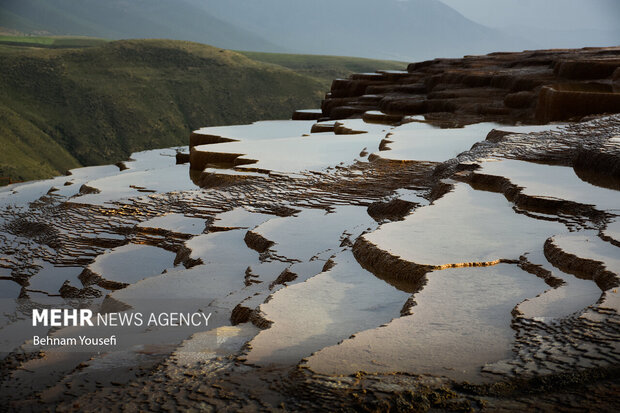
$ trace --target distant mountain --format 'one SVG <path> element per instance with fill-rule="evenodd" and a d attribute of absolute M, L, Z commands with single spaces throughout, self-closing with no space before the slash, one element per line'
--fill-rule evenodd
<path fill-rule="evenodd" d="M 453 9 L 437 0 L 259 0 L 187 0 L 198 7 L 202 7 L 215 17 L 258 34 L 262 37 L 285 48 L 303 53 L 330 54 L 406 60 L 410 61 L 445 56 L 458 56 L 504 50 L 520 50 L 533 46 L 530 42 L 478 24 L 464 17 Z"/>
<path fill-rule="evenodd" d="M 368 57 L 411 61 L 442 56 L 458 56 L 502 50 L 519 50 L 535 46 L 528 41 L 508 36 L 500 31 L 472 22 L 439 0 L 154 0 L 4 0 L 0 5 L 0 26 L 29 33 L 41 31 L 51 34 L 84 35 L 111 38 L 166 38 L 196 41 L 236 50 L 307 53 Z"/>
<path fill-rule="evenodd" d="M 532 42 L 538 48 L 571 48 L 591 46 L 609 46 L 620 45 L 620 1 L 616 0 L 464 0 L 440 0 L 475 22 L 519 36 Z"/>
<path fill-rule="evenodd" d="M 27 33 L 38 33 L 54 35 L 82 35 L 115 39 L 140 38 L 162 38 L 193 41 L 211 44 L 221 48 L 275 51 L 283 51 L 283 49 L 263 39 L 258 35 L 214 17 L 203 8 L 182 0 L 1 0 L 0 5 L 0 27 L 18 30 Z"/>

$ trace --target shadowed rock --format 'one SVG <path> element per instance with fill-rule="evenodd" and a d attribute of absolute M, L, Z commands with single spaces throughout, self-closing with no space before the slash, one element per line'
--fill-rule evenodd
<path fill-rule="evenodd" d="M 400 220 L 405 216 L 418 205 L 415 203 L 399 199 L 395 199 L 387 202 L 377 202 L 370 205 L 367 211 L 369 215 L 378 221 L 386 219 L 393 220 Z"/>
<path fill-rule="evenodd" d="M 322 104 L 323 115 L 331 119 L 339 119 L 362 116 L 372 121 L 378 115 L 365 115 L 369 112 L 380 111 L 393 116 L 438 114 L 432 117 L 434 121 L 450 120 L 455 114 L 460 116 L 462 123 L 489 121 L 511 122 L 519 121 L 531 123 L 574 118 L 592 114 L 620 112 L 620 96 L 616 83 L 620 77 L 620 48 L 589 48 L 576 49 L 528 51 L 517 53 L 494 53 L 483 56 L 467 56 L 461 59 L 439 59 L 409 64 L 407 72 L 392 73 L 382 72 L 351 75 L 349 79 L 336 79 Z M 476 116 L 470 120 L 466 116 Z"/>

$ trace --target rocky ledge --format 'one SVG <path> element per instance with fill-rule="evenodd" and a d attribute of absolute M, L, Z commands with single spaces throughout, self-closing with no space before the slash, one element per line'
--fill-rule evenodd
<path fill-rule="evenodd" d="M 407 72 L 378 72 L 336 81 L 322 111 L 299 111 L 296 120 L 200 129 L 190 136 L 190 154 L 180 155 L 176 148 L 134 154 L 124 165 L 77 169 L 68 176 L 6 188 L 0 194 L 0 303 L 0 349 L 5 351 L 0 367 L 0 410 L 100 411 L 532 411 L 616 411 L 620 385 L 620 114 L 589 116 L 590 111 L 620 112 L 611 105 L 617 94 L 618 64 L 616 48 L 503 54 L 412 64 Z M 99 352 L 76 352 L 33 344 L 31 309 L 45 306 L 92 308 L 96 313 L 169 311 L 212 314 L 207 328 L 167 330 L 145 326 L 119 331 L 119 346 Z M 555 112 L 575 120 L 560 124 L 520 126 L 556 118 Z M 53 337 L 70 337 L 74 328 L 40 330 Z"/>
<path fill-rule="evenodd" d="M 466 56 L 460 59 L 442 58 L 409 64 L 407 71 L 383 71 L 355 74 L 348 79 L 335 79 L 322 104 L 322 112 L 299 111 L 294 114 L 295 119 L 323 118 L 335 120 L 361 116 L 368 121 L 393 122 L 410 115 L 424 115 L 429 119 L 453 123 L 455 114 L 459 122 L 468 123 L 487 121 L 537 123 L 577 118 L 585 115 L 620 112 L 620 47 L 609 48 L 594 48 L 526 51 L 518 53 L 493 53 L 482 56 Z"/>

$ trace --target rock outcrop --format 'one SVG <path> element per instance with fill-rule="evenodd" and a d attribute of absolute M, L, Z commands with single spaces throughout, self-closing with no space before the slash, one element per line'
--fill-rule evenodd
<path fill-rule="evenodd" d="M 486 121 L 541 123 L 557 120 L 566 120 L 592 114 L 620 112 L 620 47 L 529 51 L 517 53 L 494 53 L 482 56 L 466 56 L 461 59 L 438 59 L 410 64 L 406 71 L 380 71 L 376 73 L 354 74 L 348 79 L 336 79 L 322 103 L 322 114 L 325 119 L 340 119 L 360 116 L 369 121 L 395 122 L 409 115 L 424 115 L 428 119 L 452 123 L 456 114 L 464 124 Z"/>

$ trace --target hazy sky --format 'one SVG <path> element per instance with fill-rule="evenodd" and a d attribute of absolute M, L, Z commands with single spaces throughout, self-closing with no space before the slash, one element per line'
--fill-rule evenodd
<path fill-rule="evenodd" d="M 584 29 L 605 30 L 620 30 L 620 0 L 439 0 L 454 8 L 466 17 L 474 21 L 491 27 L 504 28 L 512 26 L 528 26 L 547 29 L 558 30 Z"/>

